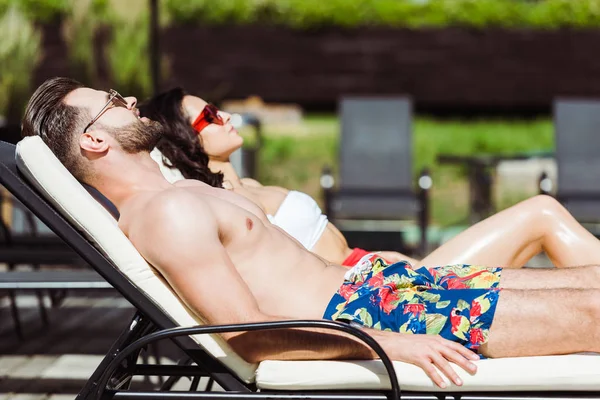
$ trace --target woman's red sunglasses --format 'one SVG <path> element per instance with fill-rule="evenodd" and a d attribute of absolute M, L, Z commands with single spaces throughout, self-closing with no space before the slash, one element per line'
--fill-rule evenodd
<path fill-rule="evenodd" d="M 219 109 L 215 106 L 211 104 L 207 104 L 203 109 L 192 125 L 194 129 L 199 133 L 210 124 L 224 125 L 224 122 L 222 118 L 219 114 Z"/>

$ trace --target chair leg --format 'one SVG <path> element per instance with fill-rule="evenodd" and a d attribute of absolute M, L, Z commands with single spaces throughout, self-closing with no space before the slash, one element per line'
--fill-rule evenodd
<path fill-rule="evenodd" d="M 155 364 L 160 365 L 161 364 L 160 359 L 160 347 L 159 343 L 151 343 L 148 348 L 149 352 L 153 357 L 155 360 Z M 163 385 L 165 380 L 163 376 L 158 376 L 158 381 L 161 386 Z"/>
<path fill-rule="evenodd" d="M 199 376 L 195 376 L 192 380 L 189 391 L 192 392 L 193 392 L 197 391 L 200 380 L 200 378 Z"/>
<path fill-rule="evenodd" d="M 59 307 L 67 296 L 67 289 L 53 289 L 48 292 L 50 300 L 51 306 L 53 308 Z"/>
<path fill-rule="evenodd" d="M 35 290 L 38 301 L 38 304 L 39 312 L 41 316 L 42 322 L 44 326 L 48 326 L 49 324 L 49 320 L 47 310 L 44 303 L 44 295 L 42 291 L 40 290 Z"/>
<path fill-rule="evenodd" d="M 168 378 L 167 379 L 160 388 L 160 391 L 170 391 L 173 386 L 183 377 L 180 376 L 172 376 Z"/>
<path fill-rule="evenodd" d="M 120 336 L 115 342 L 93 374 L 79 393 L 76 398 L 76 400 L 90 400 L 95 398 L 98 390 L 103 391 L 105 388 L 98 388 L 98 381 L 101 379 L 105 369 L 119 352 L 132 342 L 141 337 L 152 327 L 151 322 L 137 312 L 130 325 Z"/>
<path fill-rule="evenodd" d="M 209 379 L 206 386 L 205 391 L 208 392 L 212 391 L 214 383 L 214 379 L 213 378 L 209 378 Z"/>
<path fill-rule="evenodd" d="M 47 312 L 44 303 L 44 293 L 40 290 L 36 290 L 35 292 L 38 302 L 38 307 L 39 311 L 42 321 L 43 326 L 47 326 L 49 325 L 49 321 Z M 40 269 L 40 264 L 36 264 L 32 266 L 35 271 L 39 271 Z"/>
<path fill-rule="evenodd" d="M 168 391 L 183 377 L 179 376 L 170 376 L 162 385 L 160 391 Z M 177 365 L 184 366 L 190 365 L 193 361 L 188 357 L 185 358 L 180 360 L 177 364 Z"/>
<path fill-rule="evenodd" d="M 17 337 L 21 340 L 23 340 L 24 336 L 20 320 L 19 310 L 18 309 L 16 299 L 16 291 L 12 290 L 8 290 L 8 294 L 11 312 Z M 17 265 L 14 264 L 7 264 L 8 271 L 14 271 Z"/>
<path fill-rule="evenodd" d="M 142 362 L 145 364 L 149 364 L 150 355 L 149 354 L 147 346 L 146 348 L 145 348 L 141 351 L 140 356 L 142 358 Z M 148 375 L 144 375 L 143 378 L 143 382 L 146 384 L 151 384 L 150 376 Z"/>
<path fill-rule="evenodd" d="M 423 168 L 420 175 L 418 182 L 419 189 L 418 193 L 419 207 L 419 213 L 418 217 L 420 232 L 419 252 L 421 257 L 425 257 L 428 249 L 427 236 L 428 227 L 430 215 L 429 204 L 429 195 L 432 184 L 432 180 L 430 174 L 429 168 Z"/>
<path fill-rule="evenodd" d="M 9 290 L 9 297 L 10 307 L 16 333 L 19 340 L 23 340 L 24 336 L 21 325 L 20 320 L 19 312 L 16 301 L 16 295 L 14 290 Z"/>

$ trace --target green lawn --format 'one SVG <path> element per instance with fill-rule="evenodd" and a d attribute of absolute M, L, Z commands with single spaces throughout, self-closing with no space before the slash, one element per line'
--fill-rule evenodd
<path fill-rule="evenodd" d="M 525 121 L 490 120 L 472 121 L 448 120 L 437 120 L 429 118 L 416 118 L 413 125 L 414 137 L 413 171 L 415 175 L 424 166 L 430 166 L 434 182 L 432 194 L 432 215 L 433 223 L 444 226 L 465 220 L 468 212 L 467 193 L 468 187 L 462 168 L 438 165 L 435 159 L 441 153 L 469 154 L 478 153 L 495 153 L 506 154 L 536 151 L 551 151 L 554 145 L 552 123 L 550 119 L 529 120 Z M 308 115 L 301 127 L 265 126 L 264 142 L 259 161 L 259 179 L 263 184 L 278 185 L 305 191 L 320 201 L 319 176 L 323 165 L 329 165 L 336 169 L 337 152 L 339 139 L 339 123 L 334 115 Z M 527 196 L 513 193 L 498 206 L 503 208 Z M 247 143 L 251 142 L 249 135 Z"/>

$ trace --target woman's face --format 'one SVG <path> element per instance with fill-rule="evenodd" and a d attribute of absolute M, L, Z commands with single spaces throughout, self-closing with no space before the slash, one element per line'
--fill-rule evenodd
<path fill-rule="evenodd" d="M 243 143 L 243 139 L 230 122 L 231 115 L 222 111 L 217 111 L 223 122 L 223 126 L 216 123 L 210 123 L 201 130 L 198 135 L 205 152 L 212 159 L 223 160 L 227 160 L 232 152 L 241 147 Z M 187 95 L 183 97 L 182 105 L 187 116 L 189 124 L 192 125 L 208 103 L 196 96 Z"/>

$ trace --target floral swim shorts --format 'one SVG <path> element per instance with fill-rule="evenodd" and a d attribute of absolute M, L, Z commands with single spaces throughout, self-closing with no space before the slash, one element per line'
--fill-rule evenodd
<path fill-rule="evenodd" d="M 499 284 L 502 268 L 496 268 L 465 265 L 454 265 L 430 268 L 422 267 L 416 269 L 406 261 L 389 265 L 375 254 L 368 254 L 357 265 L 346 273 L 344 282 L 330 301 L 324 314 L 323 319 L 343 321 L 371 328 L 406 333 L 440 335 L 445 338 L 459 343 L 472 350 L 476 350 L 487 341 L 500 292 Z"/>

